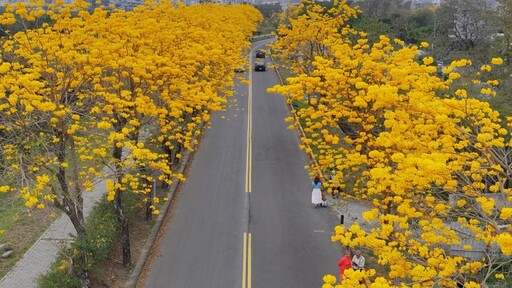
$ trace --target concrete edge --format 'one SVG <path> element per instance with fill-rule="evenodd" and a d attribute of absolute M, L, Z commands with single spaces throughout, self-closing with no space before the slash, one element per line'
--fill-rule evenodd
<path fill-rule="evenodd" d="M 294 118 L 295 123 L 297 123 L 296 126 L 295 124 L 296 130 L 299 135 L 299 139 L 303 145 L 306 145 L 306 147 L 310 148 L 309 144 L 307 144 L 302 141 L 302 137 L 306 136 L 304 131 L 298 120 L 298 117 L 294 108 L 290 102 L 289 104 L 288 98 L 287 96 L 286 103 L 288 108 L 290 112 Z M 318 174 L 323 178 L 324 178 L 323 172 L 319 169 L 319 165 L 316 159 L 312 153 L 312 152 L 308 153 L 307 153 L 310 159 L 310 162 L 313 163 L 316 169 Z M 274 69 L 278 77 L 281 84 L 282 85 L 284 85 L 284 82 L 277 66 Z M 273 63 L 275 63 L 274 59 L 272 55 L 270 55 L 271 58 Z"/>
<path fill-rule="evenodd" d="M 129 279 L 126 284 L 126 288 L 127 287 L 135 288 L 143 271 L 152 248 L 155 242 L 163 223 L 166 216 L 169 212 L 169 208 L 172 202 L 174 195 L 182 181 L 176 178 L 171 185 L 168 190 L 167 195 L 168 200 L 160 210 L 164 212 L 159 214 L 147 240 L 142 250 L 139 258 L 131 272 Z M 191 156 L 195 151 L 197 145 L 193 145 L 194 151 L 186 151 L 181 159 L 181 164 L 179 165 L 177 173 L 183 174 L 188 164 L 189 160 Z M 200 129 L 203 129 L 202 123 Z"/>
<path fill-rule="evenodd" d="M 268 39 L 274 37 L 272 34 L 262 34 L 264 35 L 253 36 L 251 39 L 251 41 L 252 43 Z"/>

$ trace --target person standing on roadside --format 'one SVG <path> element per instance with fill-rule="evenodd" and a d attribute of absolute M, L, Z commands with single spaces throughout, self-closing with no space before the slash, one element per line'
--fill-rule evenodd
<path fill-rule="evenodd" d="M 322 194 L 321 189 L 322 183 L 319 176 L 316 176 L 313 181 L 312 183 L 313 187 L 311 199 L 312 199 L 312 204 L 314 204 L 316 208 L 321 206 L 323 202 L 322 198 Z"/>
<path fill-rule="evenodd" d="M 363 255 L 362 257 L 360 250 L 356 250 L 355 253 L 355 254 L 352 259 L 352 268 L 355 270 L 363 270 L 365 265 L 365 259 Z"/>
<path fill-rule="evenodd" d="M 338 262 L 339 269 L 340 273 L 340 282 L 341 284 L 344 278 L 344 271 L 347 269 L 351 268 L 352 262 L 351 257 L 351 253 L 349 249 L 347 249 L 344 256 L 342 256 Z"/>

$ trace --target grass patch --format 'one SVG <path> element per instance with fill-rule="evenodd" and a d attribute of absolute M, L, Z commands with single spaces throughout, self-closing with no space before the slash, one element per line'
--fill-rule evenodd
<path fill-rule="evenodd" d="M 0 230 L 4 230 L 0 235 L 0 244 L 5 244 L 13 250 L 12 257 L 0 260 L 0 278 L 4 277 L 21 258 L 24 254 L 47 229 L 53 222 L 58 212 L 54 208 L 36 209 L 29 209 L 24 204 L 24 200 L 19 198 L 17 193 L 2 193 L 0 196 Z"/>
<path fill-rule="evenodd" d="M 290 71 L 291 70 L 285 69 L 282 65 L 282 63 L 277 59 L 279 58 L 272 58 L 278 63 L 276 63 L 278 68 L 279 74 L 280 74 L 282 79 L 284 83 L 285 85 L 286 83 L 288 78 L 296 76 Z"/>
<path fill-rule="evenodd" d="M 502 94 L 500 93 L 490 99 L 489 102 L 492 108 L 498 111 L 499 111 L 502 116 L 508 116 L 512 115 L 512 106 L 511 97 L 507 94 Z"/>
<path fill-rule="evenodd" d="M 0 196 L 0 231 L 7 231 L 11 230 L 14 225 L 19 221 L 20 215 L 23 211 L 24 204 L 22 200 L 17 197 L 12 193 L 7 194 L 3 192 Z M 5 243 L 8 239 L 3 232 L 0 236 L 0 243 Z"/>

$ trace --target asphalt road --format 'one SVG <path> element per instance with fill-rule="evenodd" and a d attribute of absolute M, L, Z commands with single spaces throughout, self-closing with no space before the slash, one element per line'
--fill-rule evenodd
<path fill-rule="evenodd" d="M 266 88 L 275 85 L 278 81 L 276 74 L 271 68 L 264 72 L 246 72 L 253 86 L 237 84 L 237 93 L 226 112 L 218 113 L 212 117 L 212 128 L 207 131 L 194 157 L 186 183 L 180 194 L 166 235 L 159 240 L 159 256 L 153 262 L 145 284 L 148 288 L 194 288 L 198 287 L 225 288 L 256 288 L 291 287 L 304 288 L 321 287 L 323 274 L 337 275 L 337 262 L 340 256 L 340 248 L 329 239 L 337 218 L 329 209 L 313 207 L 310 202 L 311 180 L 303 166 L 308 164 L 307 156 L 298 148 L 299 140 L 296 131 L 287 129 L 288 124 L 283 121 L 289 114 L 282 95 L 267 94 Z M 264 42 L 257 42 L 250 57 L 254 61 L 255 48 L 261 48 Z"/>

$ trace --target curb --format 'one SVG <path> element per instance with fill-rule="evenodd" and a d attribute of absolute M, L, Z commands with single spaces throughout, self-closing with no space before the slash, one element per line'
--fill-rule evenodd
<path fill-rule="evenodd" d="M 252 43 L 259 41 L 265 40 L 270 38 L 275 37 L 271 34 L 262 34 L 264 35 L 260 35 L 252 37 L 251 40 Z"/>
<path fill-rule="evenodd" d="M 297 134 L 298 133 L 302 144 L 311 149 L 311 147 L 307 144 L 302 141 L 302 138 L 305 138 L 306 136 L 302 126 L 298 120 L 298 117 L 295 109 L 289 101 L 286 101 L 287 106 L 290 112 L 294 118 L 295 123 L 297 123 L 297 125 L 293 125 L 296 127 Z M 319 169 L 319 165 L 316 159 L 312 153 L 313 152 L 308 152 L 310 153 L 307 153 L 310 159 L 310 161 L 315 167 L 318 173 L 323 180 L 324 177 L 323 172 Z M 278 68 L 276 66 L 274 69 L 278 77 L 281 84 L 284 85 L 284 82 Z M 271 54 L 270 57 L 271 58 L 273 63 L 275 63 L 274 59 Z M 288 100 L 288 96 L 287 99 L 285 100 Z"/>
<path fill-rule="evenodd" d="M 302 126 L 298 120 L 298 116 L 296 115 L 296 111 L 292 105 L 287 100 L 286 102 L 291 114 L 294 118 L 294 120 L 297 125 L 294 125 L 298 134 L 300 138 L 305 137 L 305 133 Z M 319 165 L 317 161 L 312 152 L 307 153 L 311 163 L 315 166 L 318 174 L 324 180 L 324 176 L 322 172 L 319 168 Z M 277 75 L 281 84 L 284 85 L 284 82 L 278 68 L 276 66 L 274 69 Z M 340 215 L 344 214 L 341 207 L 334 207 L 336 205 L 329 205 Z M 360 203 L 368 206 L 366 207 L 371 207 L 371 203 L 364 201 Z M 310 149 L 310 144 L 305 144 L 301 139 L 301 143 Z M 273 63 L 274 61 L 272 55 L 270 55 Z M 329 195 L 330 201 L 332 201 L 332 199 Z M 345 199 L 343 202 L 348 203 Z"/>
<path fill-rule="evenodd" d="M 155 242 L 160 230 L 166 216 L 169 212 L 169 208 L 172 202 L 174 195 L 182 181 L 175 179 L 169 188 L 167 194 L 168 200 L 161 209 L 164 212 L 159 214 L 155 224 L 151 230 L 150 234 L 141 252 L 140 259 L 136 262 L 134 267 L 126 284 L 126 287 L 135 288 L 143 271 L 152 248 Z M 183 174 L 188 164 L 191 154 L 194 152 L 197 145 L 193 145 L 194 151 L 190 151 L 186 150 L 183 157 L 181 158 L 182 162 L 178 167 L 177 173 Z M 200 128 L 202 129 L 202 123 Z"/>

